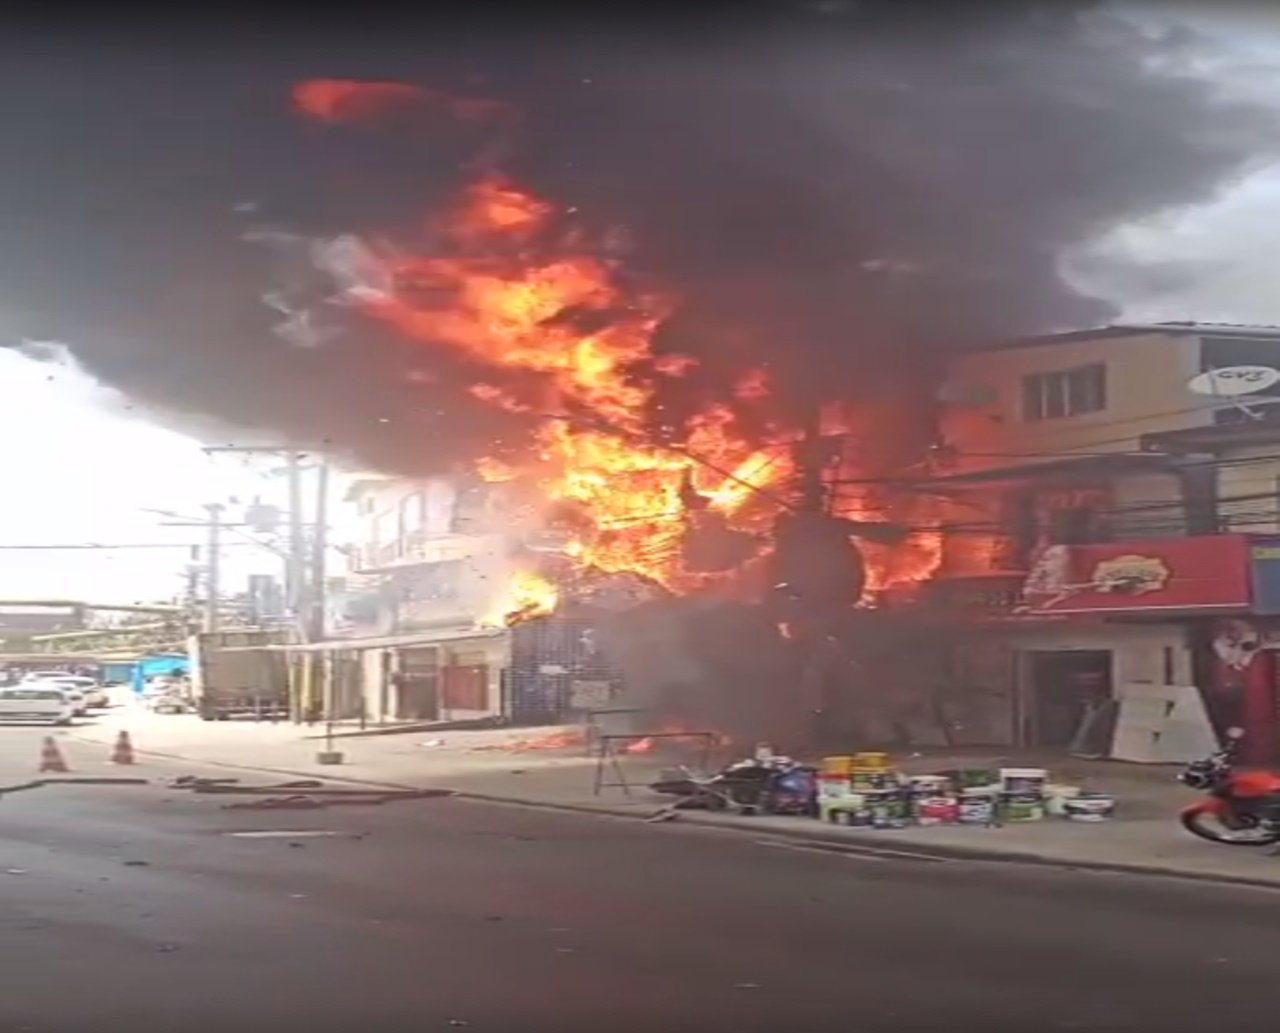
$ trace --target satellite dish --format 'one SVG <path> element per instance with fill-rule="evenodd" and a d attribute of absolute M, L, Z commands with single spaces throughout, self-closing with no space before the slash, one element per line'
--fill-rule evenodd
<path fill-rule="evenodd" d="M 1187 386 L 1193 393 L 1218 397 L 1236 397 L 1264 391 L 1280 382 L 1280 370 L 1268 366 L 1242 365 L 1209 370 L 1191 378 Z"/>

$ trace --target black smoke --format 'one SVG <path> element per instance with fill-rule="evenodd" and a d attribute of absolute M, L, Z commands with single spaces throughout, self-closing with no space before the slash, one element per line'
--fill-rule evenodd
<path fill-rule="evenodd" d="M 276 258 L 243 239 L 247 211 L 306 238 L 360 231 L 402 238 L 473 173 L 480 156 L 498 155 L 512 174 L 600 227 L 627 228 L 628 276 L 673 287 L 683 300 L 657 345 L 705 359 L 689 390 L 720 391 L 745 365 L 765 362 L 794 397 L 857 395 L 905 373 L 926 379 L 943 349 L 978 340 L 1096 324 L 1114 315 L 1106 303 L 1074 293 L 1058 273 L 1062 255 L 1118 224 L 1205 199 L 1275 149 L 1276 112 L 1223 99 L 1212 85 L 1179 72 L 1189 39 L 1142 28 L 1093 4 L 861 2 L 696 5 L 684 16 L 590 7 L 485 9 L 416 26 L 368 19 L 360 31 L 306 34 L 295 27 L 264 26 L 254 38 L 103 34 L 94 40 L 11 39 L 0 71 L 8 153 L 0 177 L 0 287 L 6 336 L 65 340 L 90 371 L 175 419 L 185 413 L 309 444 L 320 440 L 376 465 L 413 473 L 477 453 L 522 429 L 459 390 L 478 373 L 345 312 L 332 313 L 340 331 L 307 348 L 279 334 L 280 313 L 262 300 L 278 288 Z M 421 124 L 411 118 L 342 126 L 310 124 L 289 109 L 292 83 L 317 76 L 409 82 L 445 94 L 499 102 L 521 113 L 491 130 Z"/>

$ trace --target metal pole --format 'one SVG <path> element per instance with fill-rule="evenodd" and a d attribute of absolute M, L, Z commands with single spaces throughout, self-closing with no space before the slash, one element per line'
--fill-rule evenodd
<path fill-rule="evenodd" d="M 209 516 L 208 526 L 206 600 L 204 622 L 204 631 L 211 632 L 218 630 L 219 623 L 220 581 L 220 540 L 222 504 L 210 503 L 205 506 Z"/>
<path fill-rule="evenodd" d="M 291 614 L 305 640 L 307 625 L 305 576 L 306 570 L 306 547 L 304 531 L 301 472 L 301 463 L 297 452 L 290 451 L 286 458 L 289 518 L 289 535 L 287 592 Z"/>
<path fill-rule="evenodd" d="M 322 459 L 316 469 L 316 494 L 312 544 L 310 587 L 311 624 L 310 633 L 314 641 L 323 640 L 325 634 L 327 524 L 329 481 L 329 466 Z"/>

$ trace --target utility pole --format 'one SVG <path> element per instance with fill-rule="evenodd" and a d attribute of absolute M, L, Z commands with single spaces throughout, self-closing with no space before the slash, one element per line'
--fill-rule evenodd
<path fill-rule="evenodd" d="M 317 641 L 324 639 L 326 620 L 326 563 L 329 478 L 329 466 L 322 459 L 316 469 L 316 482 L 315 515 L 312 539 L 310 604 L 311 608 L 310 637 Z"/>
<path fill-rule="evenodd" d="M 285 446 L 246 446 L 229 445 L 205 447 L 205 454 L 230 453 L 283 456 L 287 481 L 288 506 L 288 546 L 286 552 L 286 593 L 287 607 L 294 620 L 300 636 L 305 640 L 310 632 L 309 608 L 314 594 L 308 590 L 308 568 L 312 566 L 308 555 L 302 484 L 303 466 L 302 459 L 310 451 L 317 455 L 322 453 L 318 450 L 309 450 Z"/>
<path fill-rule="evenodd" d="M 204 621 L 204 630 L 209 633 L 219 629 L 220 577 L 221 516 L 225 506 L 219 503 L 210 503 L 205 506 L 208 516 L 208 548 L 206 590 L 207 594 Z"/>
<path fill-rule="evenodd" d="M 823 474 L 827 459 L 822 434 L 822 406 L 814 403 L 807 412 L 802 438 L 798 446 L 797 464 L 799 469 L 800 492 L 799 511 L 804 513 L 823 514 L 826 510 L 826 491 Z"/>
<path fill-rule="evenodd" d="M 306 575 L 307 565 L 307 555 L 303 512 L 302 469 L 298 454 L 291 451 L 287 454 L 285 471 L 287 479 L 289 540 L 286 583 L 288 607 L 302 633 L 306 634 L 308 624 Z"/>

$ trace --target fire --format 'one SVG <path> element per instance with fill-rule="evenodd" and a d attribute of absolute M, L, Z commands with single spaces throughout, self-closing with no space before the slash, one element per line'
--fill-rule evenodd
<path fill-rule="evenodd" d="M 557 215 L 555 208 L 495 175 L 471 184 L 441 227 L 451 247 L 438 257 L 399 256 L 391 273 L 401 289 L 389 297 L 365 301 L 366 309 L 411 338 L 442 344 L 497 372 L 534 375 L 508 387 L 486 381 L 472 386 L 472 394 L 489 404 L 542 416 L 535 436 L 539 467 L 531 474 L 548 503 L 572 503 L 584 517 L 581 538 L 568 551 L 587 565 L 607 572 L 634 571 L 674 589 L 697 581 L 680 570 L 678 547 L 687 514 L 681 487 L 690 480 L 712 509 L 731 519 L 790 472 L 785 449 L 753 446 L 738 429 L 738 418 L 727 405 L 713 405 L 691 418 L 675 442 L 657 445 L 648 432 L 646 420 L 662 377 L 681 377 L 695 361 L 684 356 L 654 356 L 651 338 L 672 307 L 668 298 L 624 294 L 607 262 L 585 250 L 566 249 L 533 259 L 524 249 Z M 534 585 L 533 575 L 522 575 L 512 587 L 509 613 L 543 612 L 556 601 L 547 584 Z M 485 459 L 477 472 L 488 481 L 506 481 L 530 475 L 496 459 Z M 741 394 L 758 403 L 765 397 L 767 380 L 762 373 L 745 378 Z"/>
<path fill-rule="evenodd" d="M 503 595 L 494 605 L 489 614 L 479 620 L 480 626 L 497 627 L 513 624 L 529 618 L 554 612 L 559 599 L 559 590 L 553 582 L 533 572 L 521 571 L 513 575 L 504 587 Z"/>
<path fill-rule="evenodd" d="M 710 402 L 679 425 L 654 429 L 664 390 L 698 365 L 692 356 L 654 352 L 654 334 L 675 308 L 677 298 L 626 285 L 617 260 L 629 241 L 629 229 L 615 226 L 593 234 L 577 223 L 576 211 L 535 195 L 509 177 L 493 172 L 493 160 L 470 166 L 484 169 L 427 228 L 433 243 L 429 252 L 378 250 L 390 290 L 347 299 L 425 348 L 448 349 L 481 371 L 469 391 L 481 402 L 535 419 L 531 460 L 514 460 L 506 453 L 481 460 L 475 472 L 487 482 L 522 487 L 541 500 L 547 519 L 568 536 L 561 554 L 580 570 L 638 573 L 673 591 L 687 591 L 726 575 L 685 571 L 681 551 L 691 532 L 736 532 L 757 560 L 766 547 L 758 541 L 785 502 L 774 493 L 792 483 L 794 432 L 764 420 L 772 389 L 767 369 L 743 370 L 721 401 Z M 454 98 L 402 84 L 315 80 L 295 87 L 294 104 L 311 118 L 340 123 L 406 110 L 509 128 L 514 114 L 502 103 Z M 925 579 L 935 571 L 941 550 L 937 534 L 915 530 L 901 547 L 868 547 L 871 591 Z M 553 610 L 559 598 L 556 583 L 527 570 L 515 576 L 487 620 L 494 625 Z M 839 497 L 838 515 L 902 519 L 902 507 L 868 492 Z M 928 524 L 916 499 L 907 506 L 915 525 Z M 707 562 L 699 570 L 727 569 Z M 748 570 L 750 555 L 734 569 Z"/>

